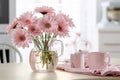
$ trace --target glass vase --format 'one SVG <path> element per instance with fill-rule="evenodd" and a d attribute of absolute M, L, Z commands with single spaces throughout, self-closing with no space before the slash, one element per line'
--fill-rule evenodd
<path fill-rule="evenodd" d="M 49 45 L 50 49 L 51 50 L 42 50 L 36 49 L 36 44 L 35 46 L 31 51 L 30 53 L 29 60 L 30 65 L 32 70 L 34 71 L 32 72 L 54 72 L 56 68 L 58 61 L 58 56 L 59 58 L 62 54 L 63 56 L 63 42 L 59 40 L 54 39 L 51 43 L 50 47 Z M 56 48 L 57 46 L 58 48 L 59 49 Z"/>
<path fill-rule="evenodd" d="M 31 68 L 33 71 L 34 72 L 54 72 L 56 68 L 58 61 L 58 57 L 56 52 L 54 51 L 48 51 L 50 56 L 51 56 L 50 60 L 51 58 L 51 62 L 49 61 L 47 61 L 47 59 L 43 61 L 43 54 L 47 54 L 46 53 L 45 51 L 35 51 L 33 48 L 30 53 L 29 61 L 30 63 Z"/>

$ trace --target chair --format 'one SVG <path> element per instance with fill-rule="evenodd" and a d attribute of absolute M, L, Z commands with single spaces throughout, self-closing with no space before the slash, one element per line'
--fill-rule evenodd
<path fill-rule="evenodd" d="M 6 63 L 17 62 L 18 56 L 19 58 L 19 62 L 23 62 L 23 60 L 22 56 L 20 52 L 17 48 L 10 44 L 6 43 L 0 43 L 0 57 L 1 63 Z"/>

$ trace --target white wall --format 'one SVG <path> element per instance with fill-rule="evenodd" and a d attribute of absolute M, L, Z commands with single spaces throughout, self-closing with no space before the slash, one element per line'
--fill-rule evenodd
<path fill-rule="evenodd" d="M 97 22 L 97 23 L 100 22 L 101 18 L 102 20 L 102 11 L 101 2 L 106 1 L 108 0 L 97 0 L 97 5 L 96 3 L 97 7 L 96 10 L 97 14 L 96 12 L 97 16 L 96 18 Z"/>
<path fill-rule="evenodd" d="M 35 0 L 16 0 L 16 15 L 17 17 L 27 11 L 33 10 L 33 1 Z"/>

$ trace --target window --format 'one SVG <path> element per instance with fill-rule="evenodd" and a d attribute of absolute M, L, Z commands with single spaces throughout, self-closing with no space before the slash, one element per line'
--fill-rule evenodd
<path fill-rule="evenodd" d="M 0 24 L 4 24 L 9 23 L 9 0 L 0 0 Z"/>

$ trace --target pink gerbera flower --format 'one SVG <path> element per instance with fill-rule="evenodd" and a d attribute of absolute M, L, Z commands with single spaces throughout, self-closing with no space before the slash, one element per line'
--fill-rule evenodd
<path fill-rule="evenodd" d="M 56 31 L 55 34 L 57 34 L 61 36 L 67 36 L 68 34 L 68 27 L 65 26 L 65 22 L 61 22 L 63 23 L 58 23 L 58 26 Z"/>
<path fill-rule="evenodd" d="M 32 35 L 40 35 L 41 31 L 39 27 L 37 26 L 35 25 L 37 24 L 32 24 L 28 26 L 28 32 Z"/>
<path fill-rule="evenodd" d="M 53 11 L 55 10 L 51 7 L 45 6 L 41 6 L 43 7 L 37 7 L 35 10 L 35 12 L 38 12 L 44 15 L 45 14 L 50 13 L 48 14 L 55 13 Z"/>
<path fill-rule="evenodd" d="M 53 16 L 48 15 L 44 15 L 44 17 L 40 18 L 38 22 L 38 25 L 41 29 L 42 30 L 45 32 L 49 32 L 49 33 L 53 32 L 57 29 L 57 25 L 58 26 L 56 21 L 55 20 Z"/>
<path fill-rule="evenodd" d="M 18 23 L 18 19 L 17 18 L 9 25 L 8 25 L 6 29 L 7 33 L 8 33 L 13 29 L 15 29 Z"/>
<path fill-rule="evenodd" d="M 25 26 L 36 22 L 37 21 L 37 17 L 34 16 L 32 12 L 27 12 L 23 14 L 19 17 L 18 21 L 20 25 Z"/>
<path fill-rule="evenodd" d="M 57 15 L 56 16 L 56 20 L 58 24 L 57 31 L 55 33 L 61 36 L 65 36 L 68 35 L 69 27 L 68 22 L 66 22 L 66 20 L 63 15 L 64 14 L 59 14 Z"/>
<path fill-rule="evenodd" d="M 75 26 L 72 20 L 72 18 L 68 18 L 70 17 L 62 13 L 59 14 L 57 14 L 56 19 L 60 19 L 60 20 L 64 21 L 66 26 L 74 27 Z"/>
<path fill-rule="evenodd" d="M 28 43 L 31 43 L 31 39 L 26 31 L 22 29 L 19 28 L 15 30 L 12 36 L 13 36 L 13 43 L 19 47 L 22 46 L 23 48 L 28 47 L 29 47 Z"/>

